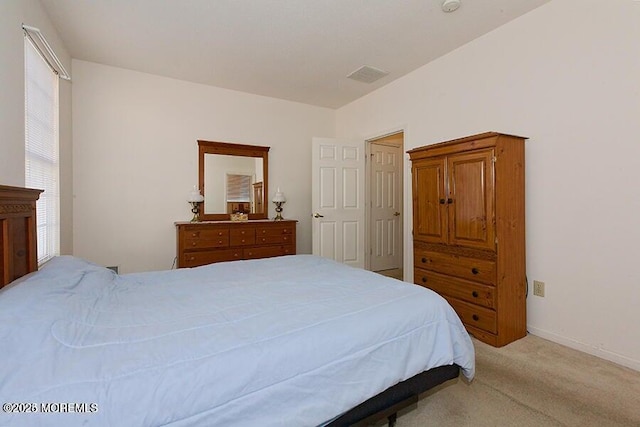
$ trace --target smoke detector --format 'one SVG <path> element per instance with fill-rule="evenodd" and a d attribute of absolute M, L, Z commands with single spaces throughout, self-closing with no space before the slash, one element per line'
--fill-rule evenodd
<path fill-rule="evenodd" d="M 460 7 L 461 3 L 460 0 L 445 0 L 442 4 L 442 10 L 447 13 L 452 12 L 456 10 Z"/>

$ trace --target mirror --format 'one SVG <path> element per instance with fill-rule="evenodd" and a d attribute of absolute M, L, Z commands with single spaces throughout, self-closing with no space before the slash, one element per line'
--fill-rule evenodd
<path fill-rule="evenodd" d="M 268 206 L 267 202 L 268 188 L 268 152 L 270 147 L 248 145 L 198 140 L 199 150 L 199 187 L 205 199 L 201 208 L 200 218 L 204 221 L 211 221 L 230 220 L 231 213 L 247 213 L 249 219 L 267 219 Z"/>

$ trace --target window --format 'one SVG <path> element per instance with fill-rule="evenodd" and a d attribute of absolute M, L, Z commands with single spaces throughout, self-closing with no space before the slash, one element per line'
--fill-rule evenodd
<path fill-rule="evenodd" d="M 227 174 L 227 196 L 227 202 L 251 202 L 252 175 Z"/>
<path fill-rule="evenodd" d="M 59 165 L 58 132 L 58 74 L 54 72 L 25 32 L 25 181 L 26 187 L 44 190 L 37 203 L 37 229 L 38 263 L 40 265 L 59 253 L 60 228 L 59 213 Z"/>

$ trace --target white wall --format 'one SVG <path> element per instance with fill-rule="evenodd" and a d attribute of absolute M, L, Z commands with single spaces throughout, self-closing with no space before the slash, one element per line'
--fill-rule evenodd
<path fill-rule="evenodd" d="M 24 85 L 24 39 L 22 27 L 23 23 L 40 29 L 43 33 L 64 65 L 68 72 L 72 73 L 70 56 L 39 2 L 35 0 L 0 0 L 0 167 L 0 185 L 25 186 L 25 167 L 24 152 L 25 148 Z M 72 253 L 72 183 L 71 166 L 72 162 L 71 135 L 71 83 L 60 79 L 59 92 L 59 119 L 61 215 L 61 253 L 66 254 Z"/>
<path fill-rule="evenodd" d="M 638 267 L 640 234 L 640 79 L 640 3 L 627 0 L 555 0 L 355 102 L 336 111 L 338 137 L 370 137 L 391 128 L 406 126 L 405 149 L 481 132 L 493 130 L 530 137 L 526 145 L 527 265 L 530 293 L 527 304 L 529 332 L 640 370 L 640 271 Z M 530 295 L 533 279 L 546 282 L 546 298 Z M 406 268 L 412 270 L 410 228 L 405 229 Z M 409 179 L 405 194 L 406 224 L 411 224 Z M 407 178 L 410 164 L 404 163 Z"/>
<path fill-rule="evenodd" d="M 287 195 L 284 217 L 298 220 L 297 253 L 311 253 L 310 189 L 311 141 L 312 136 L 334 136 L 335 114 L 333 110 L 155 76 L 87 62 L 74 60 L 73 114 L 74 160 L 74 254 L 102 265 L 119 265 L 122 272 L 170 269 L 176 250 L 174 221 L 190 220 L 191 214 L 186 198 L 198 180 L 198 139 L 269 146 L 269 201 L 278 186 Z M 269 203 L 270 218 L 275 215 L 273 204 Z"/>

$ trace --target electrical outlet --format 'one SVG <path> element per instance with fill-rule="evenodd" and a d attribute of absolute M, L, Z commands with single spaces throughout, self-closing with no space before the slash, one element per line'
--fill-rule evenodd
<path fill-rule="evenodd" d="M 533 294 L 537 296 L 544 297 L 545 295 L 545 283 L 541 281 L 534 280 L 533 285 Z"/>

